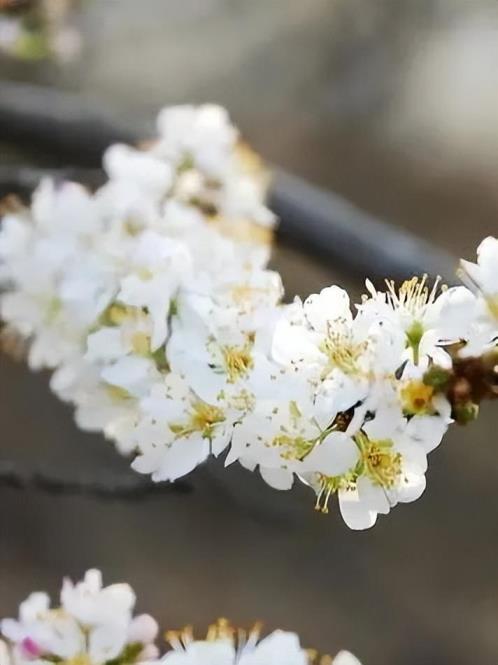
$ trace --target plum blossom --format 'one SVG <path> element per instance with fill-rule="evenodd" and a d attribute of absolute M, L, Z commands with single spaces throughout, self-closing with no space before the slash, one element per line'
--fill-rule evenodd
<path fill-rule="evenodd" d="M 60 598 L 60 607 L 50 608 L 50 597 L 44 592 L 33 592 L 20 606 L 18 619 L 5 619 L 0 622 L 0 631 L 12 653 L 14 662 L 21 665 L 35 661 L 40 664 L 57 661 L 80 662 L 97 665 L 112 661 L 126 665 L 157 656 L 158 652 L 154 644 L 158 629 L 155 621 L 148 615 L 132 616 L 136 595 L 128 584 L 119 584 L 103 587 L 101 573 L 97 570 L 88 570 L 82 582 L 75 584 L 67 578 L 63 582 Z"/>
<path fill-rule="evenodd" d="M 277 272 L 268 269 L 275 218 L 265 201 L 269 178 L 261 159 L 244 143 L 224 108 L 210 104 L 176 106 L 159 112 L 157 139 L 139 147 L 114 145 L 104 153 L 103 164 L 109 180 L 93 193 L 74 183 L 43 181 L 33 194 L 30 208 L 16 203 L 3 219 L 0 234 L 0 313 L 5 323 L 1 338 L 4 347 L 24 349 L 31 369 L 51 368 L 51 389 L 74 407 L 77 426 L 101 433 L 126 455 L 137 472 L 151 475 L 154 481 L 173 481 L 192 471 L 211 456 L 255 470 L 274 488 L 286 491 L 298 480 L 316 491 L 316 509 L 327 513 L 334 493 L 345 522 L 353 528 L 366 528 L 397 504 L 415 500 L 424 492 L 427 456 L 440 442 L 451 421 L 463 423 L 475 417 L 480 400 L 496 394 L 498 366 L 498 239 L 486 238 L 479 247 L 477 263 L 462 262 L 465 286 L 446 288 L 424 276 L 378 290 L 367 280 L 367 295 L 355 306 L 345 290 L 333 284 L 306 298 L 283 304 L 283 283 Z"/>
<path fill-rule="evenodd" d="M 225 619 L 221 619 L 210 627 L 205 640 L 194 639 L 191 629 L 187 628 L 182 631 L 169 631 L 166 636 L 172 648 L 155 665 L 220 665 L 309 665 L 313 662 L 308 651 L 302 647 L 297 634 L 280 630 L 276 630 L 260 640 L 260 626 L 255 626 L 251 631 L 235 630 Z M 330 659 L 331 665 L 362 665 L 350 652 L 341 651 L 334 659 Z"/>

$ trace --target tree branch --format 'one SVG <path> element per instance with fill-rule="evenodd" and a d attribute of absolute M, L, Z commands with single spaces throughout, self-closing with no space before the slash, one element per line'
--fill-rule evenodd
<path fill-rule="evenodd" d="M 178 481 L 174 483 L 153 483 L 144 479 L 138 475 L 129 477 L 115 474 L 92 474 L 91 476 L 81 475 L 74 477 L 67 477 L 60 473 L 39 469 L 23 468 L 17 462 L 7 461 L 0 461 L 0 488 L 5 487 L 13 489 L 42 491 L 50 494 L 73 495 L 80 495 L 105 499 L 140 499 L 161 494 L 169 494 L 173 493 L 184 494 L 192 491 L 192 486 L 184 481 Z"/>
<path fill-rule="evenodd" d="M 441 275 L 447 283 L 454 283 L 455 258 L 413 234 L 384 222 L 361 210 L 336 194 L 323 190 L 281 170 L 275 168 L 275 176 L 270 193 L 270 205 L 281 221 L 278 233 L 284 241 L 363 278 L 367 275 L 374 280 L 380 280 L 387 276 L 398 281 L 424 272 L 431 276 Z M 121 125 L 108 110 L 89 105 L 87 100 L 76 94 L 43 87 L 2 81 L 0 88 L 0 139 L 42 149 L 70 160 L 72 165 L 90 167 L 98 171 L 103 150 L 113 142 L 136 142 L 147 137 L 147 130 L 144 124 L 139 122 L 132 128 Z"/>

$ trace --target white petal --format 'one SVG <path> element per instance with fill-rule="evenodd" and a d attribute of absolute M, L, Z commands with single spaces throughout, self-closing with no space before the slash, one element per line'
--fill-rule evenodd
<path fill-rule="evenodd" d="M 396 494 L 398 501 L 405 503 L 412 502 L 420 498 L 426 487 L 426 480 L 425 475 L 417 470 L 413 471 L 408 468 L 403 471 L 403 478 L 399 486 L 396 490 Z"/>
<path fill-rule="evenodd" d="M 338 494 L 340 511 L 344 521 L 348 527 L 354 530 L 362 530 L 370 528 L 375 524 L 377 517 L 377 513 L 369 508 L 365 503 L 361 501 L 357 491 L 353 490 L 340 490 Z"/>
<path fill-rule="evenodd" d="M 152 642 L 156 639 L 158 632 L 158 624 L 149 614 L 143 614 L 133 618 L 129 626 L 127 636 L 127 642 L 129 643 L 138 642 L 145 645 Z"/>
<path fill-rule="evenodd" d="M 89 634 L 89 646 L 88 651 L 90 659 L 95 665 L 99 665 L 109 660 L 116 658 L 122 651 L 126 643 L 127 631 L 127 627 L 125 622 L 121 623 L 111 624 L 108 623 L 96 626 Z"/>
<path fill-rule="evenodd" d="M 192 435 L 191 437 L 179 439 L 168 449 L 158 470 L 153 473 L 152 478 L 154 482 L 162 481 L 166 480 L 173 481 L 190 472 L 207 458 L 209 454 L 209 442 L 198 435 Z"/>
<path fill-rule="evenodd" d="M 333 432 L 326 437 L 322 443 L 314 448 L 314 449 L 306 458 L 303 465 L 307 471 L 316 471 L 328 476 L 337 476 L 343 474 L 355 466 L 359 457 L 359 452 L 357 447 L 352 438 L 341 432 Z"/>
<path fill-rule="evenodd" d="M 294 481 L 294 477 L 293 473 L 285 469 L 264 467 L 260 466 L 260 474 L 267 484 L 278 490 L 290 490 Z"/>
<path fill-rule="evenodd" d="M 105 327 L 89 335 L 87 339 L 87 347 L 86 358 L 91 362 L 98 362 L 114 360 L 126 354 L 128 349 L 123 345 L 121 331 L 118 327 Z"/>
<path fill-rule="evenodd" d="M 386 491 L 383 487 L 373 484 L 369 478 L 362 476 L 357 480 L 357 488 L 360 499 L 368 508 L 370 510 L 376 513 L 387 514 L 390 512 L 392 505 Z"/>
<path fill-rule="evenodd" d="M 332 662 L 332 665 L 361 665 L 361 663 L 353 654 L 348 651 L 343 650 L 338 653 Z"/>
<path fill-rule="evenodd" d="M 341 320 L 347 322 L 351 322 L 352 318 L 349 297 L 346 291 L 335 285 L 324 289 L 320 293 L 309 296 L 305 301 L 303 306 L 306 318 L 314 329 L 326 334 L 330 322 Z"/>
<path fill-rule="evenodd" d="M 284 631 L 280 630 L 276 630 L 259 642 L 253 651 L 249 650 L 243 654 L 238 665 L 305 665 L 309 662 L 305 650 L 301 648 L 298 636 L 294 633 Z"/>

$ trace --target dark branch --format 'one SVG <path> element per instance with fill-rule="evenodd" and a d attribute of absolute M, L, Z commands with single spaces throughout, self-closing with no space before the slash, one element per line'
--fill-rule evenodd
<path fill-rule="evenodd" d="M 274 182 L 270 197 L 271 207 L 281 219 L 280 234 L 282 239 L 342 269 L 356 274 L 363 279 L 367 276 L 374 280 L 392 279 L 402 281 L 415 275 L 427 274 L 433 278 L 440 275 L 447 284 L 455 283 L 456 259 L 445 251 L 411 233 L 382 221 L 360 209 L 335 193 L 318 188 L 291 174 L 276 169 Z"/>
<path fill-rule="evenodd" d="M 383 222 L 359 209 L 335 194 L 319 189 L 292 175 L 277 170 L 270 196 L 271 206 L 281 220 L 279 232 L 282 239 L 324 260 L 356 274 L 363 278 L 367 275 L 376 280 L 387 276 L 398 281 L 424 272 L 432 276 L 439 274 L 450 284 L 454 281 L 455 258 L 408 232 Z M 122 127 L 108 111 L 90 105 L 79 95 L 31 85 L 3 82 L 0 88 L 0 140 L 23 143 L 30 147 L 43 148 L 53 155 L 62 156 L 76 166 L 100 167 L 101 154 L 108 145 L 117 141 L 136 142 L 147 136 L 146 127 L 139 123 L 131 129 Z"/>
<path fill-rule="evenodd" d="M 81 495 L 106 499 L 138 499 L 163 494 L 177 493 L 182 494 L 192 491 L 191 485 L 183 481 L 178 481 L 174 483 L 153 483 L 143 479 L 138 475 L 129 477 L 113 474 L 105 474 L 80 475 L 76 477 L 67 477 L 61 473 L 39 469 L 23 468 L 14 462 L 0 461 L 0 488 L 5 487 L 13 489 L 42 491 L 50 494 Z"/>
<path fill-rule="evenodd" d="M 88 99 L 76 93 L 63 92 L 53 88 L 1 80 L 0 89 L 0 139 L 30 148 L 43 148 L 49 153 L 69 159 L 69 163 L 81 166 L 100 166 L 102 154 L 109 144 L 117 142 L 132 142 L 142 137 L 119 122 L 111 111 L 96 104 L 89 103 Z"/>
<path fill-rule="evenodd" d="M 56 180 L 69 180 L 82 183 L 93 188 L 101 185 L 105 178 L 102 169 L 80 168 L 44 168 L 27 166 L 15 164 L 13 165 L 0 165 L 0 198 L 12 194 L 17 194 L 28 198 L 31 193 L 37 186 L 43 177 L 50 177 Z"/>

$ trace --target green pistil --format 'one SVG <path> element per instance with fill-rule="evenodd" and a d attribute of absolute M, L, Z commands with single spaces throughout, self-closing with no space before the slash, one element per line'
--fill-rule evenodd
<path fill-rule="evenodd" d="M 414 364 L 417 365 L 419 361 L 419 351 L 420 343 L 424 333 L 424 329 L 422 324 L 418 321 L 414 321 L 410 328 L 406 332 L 407 346 L 413 350 Z"/>
<path fill-rule="evenodd" d="M 400 454 L 393 449 L 394 445 L 392 440 L 388 439 L 382 440 L 370 440 L 365 433 L 359 432 L 354 438 L 361 452 L 362 463 L 358 470 L 362 476 L 364 474 L 369 477 L 373 484 L 379 486 L 386 488 L 392 488 L 396 483 L 401 473 L 401 467 L 402 459 Z"/>

